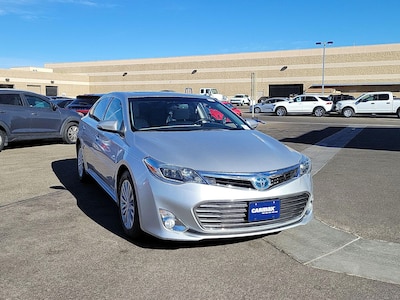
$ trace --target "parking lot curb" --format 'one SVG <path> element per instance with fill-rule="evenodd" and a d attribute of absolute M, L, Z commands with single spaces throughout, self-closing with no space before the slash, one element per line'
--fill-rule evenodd
<path fill-rule="evenodd" d="M 400 244 L 384 241 L 368 240 L 348 232 L 330 226 L 314 218 L 309 224 L 282 232 L 278 235 L 265 236 L 265 240 L 300 263 L 317 268 L 390 283 L 400 284 Z M 322 140 L 318 143 L 306 149 L 302 152 L 311 158 L 313 165 L 312 175 L 317 174 L 335 155 L 363 130 L 362 126 L 348 127 Z"/>
<path fill-rule="evenodd" d="M 389 283 L 400 284 L 400 244 L 383 241 L 368 240 L 342 230 L 331 227 L 318 220 L 314 219 L 309 224 L 282 232 L 278 235 L 265 236 L 265 240 L 297 261 L 303 264 L 320 269 L 357 276 Z"/>

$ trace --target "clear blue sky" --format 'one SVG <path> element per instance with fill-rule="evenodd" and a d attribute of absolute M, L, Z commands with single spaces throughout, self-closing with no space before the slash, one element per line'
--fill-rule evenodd
<path fill-rule="evenodd" d="M 0 0 L 0 68 L 27 66 L 41 67 L 46 63 L 53 63 L 167 57 L 185 56 L 316 48 L 316 41 L 334 41 L 333 47 L 379 44 L 400 43 L 400 0 L 394 0 L 303 0 L 250 0 L 246 1 L 232 0 Z"/>

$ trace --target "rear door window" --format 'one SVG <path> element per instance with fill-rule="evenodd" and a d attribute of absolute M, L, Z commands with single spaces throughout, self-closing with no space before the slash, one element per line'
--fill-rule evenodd
<path fill-rule="evenodd" d="M 20 95 L 16 94 L 0 94 L 0 104 L 7 105 L 22 106 L 22 101 Z"/>
<path fill-rule="evenodd" d="M 28 95 L 28 93 L 25 97 L 27 101 L 28 102 L 30 107 L 41 108 L 50 108 L 51 106 L 51 104 L 43 99 L 33 95 Z"/>
<path fill-rule="evenodd" d="M 384 100 L 382 101 L 386 100 L 389 100 L 389 94 L 379 94 L 378 96 L 378 100 Z"/>

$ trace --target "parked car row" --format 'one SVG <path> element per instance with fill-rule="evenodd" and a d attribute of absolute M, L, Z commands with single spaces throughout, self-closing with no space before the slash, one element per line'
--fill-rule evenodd
<path fill-rule="evenodd" d="M 274 113 L 278 116 L 284 116 L 288 114 L 312 114 L 318 117 L 323 116 L 326 112 L 330 112 L 332 110 L 333 102 L 329 98 L 318 95 L 306 94 L 308 95 L 299 95 L 292 99 L 286 98 L 269 98 L 262 102 L 256 104 L 250 107 L 249 111 L 257 113 L 264 112 L 269 112 Z"/>
<path fill-rule="evenodd" d="M 363 94 L 356 99 L 350 95 L 331 95 L 327 97 L 319 95 L 306 94 L 297 96 L 293 98 L 271 98 L 259 99 L 258 103 L 249 107 L 249 112 L 260 113 L 264 112 L 273 113 L 279 116 L 283 116 L 287 114 L 311 114 L 320 117 L 328 113 L 337 113 L 346 117 L 351 117 L 357 114 L 396 114 L 400 119 L 400 99 L 395 97 L 392 92 L 372 92 Z"/>

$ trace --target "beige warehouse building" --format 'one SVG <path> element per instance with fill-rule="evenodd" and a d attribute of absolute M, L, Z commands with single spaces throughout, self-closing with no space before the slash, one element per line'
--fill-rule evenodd
<path fill-rule="evenodd" d="M 229 97 L 237 93 L 246 93 L 255 97 L 297 94 L 305 92 L 321 92 L 323 79 L 325 94 L 344 93 L 356 96 L 367 91 L 392 91 L 400 95 L 400 44 L 386 44 L 366 46 L 336 47 L 328 44 L 325 49 L 325 63 L 323 69 L 323 47 L 317 47 L 310 49 L 229 54 L 163 58 L 61 63 L 49 63 L 42 67 L 0 69 L 0 87 L 9 87 L 34 91 L 46 95 L 61 95 L 73 97 L 85 93 L 104 93 L 112 91 L 150 91 L 169 90 L 198 93 L 200 88 L 205 87 L 217 88 L 219 92 Z"/>

